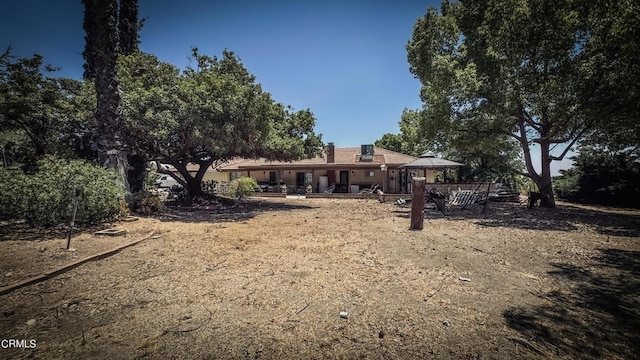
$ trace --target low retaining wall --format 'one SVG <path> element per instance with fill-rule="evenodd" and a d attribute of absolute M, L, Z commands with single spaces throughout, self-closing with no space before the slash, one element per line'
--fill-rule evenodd
<path fill-rule="evenodd" d="M 371 194 L 363 193 L 308 193 L 306 194 L 300 194 L 308 198 L 324 198 L 347 199 L 373 199 L 380 200 L 383 202 L 395 202 L 398 198 L 411 199 L 412 194 L 388 194 L 380 195 L 376 193 Z M 456 190 L 459 188 L 463 190 L 471 190 L 481 192 L 494 189 L 495 184 L 483 183 L 427 183 L 424 188 L 428 191 L 434 189 L 446 194 L 450 190 Z M 251 195 L 252 197 L 285 198 L 287 194 L 279 192 L 257 192 Z M 294 192 L 288 195 L 296 195 Z"/>
<path fill-rule="evenodd" d="M 411 199 L 412 195 L 413 194 L 385 194 L 381 196 L 383 197 L 382 198 L 381 202 L 395 202 L 400 198 L 407 200 Z"/>
<path fill-rule="evenodd" d="M 325 198 L 348 199 L 378 199 L 379 195 L 375 193 L 371 194 L 363 193 L 365 194 L 355 193 L 327 193 L 329 194 L 321 193 L 309 193 L 304 195 L 307 198 Z"/>
<path fill-rule="evenodd" d="M 286 193 L 266 192 L 256 192 L 251 195 L 253 197 L 258 197 L 277 198 L 285 198 L 287 194 Z"/>
<path fill-rule="evenodd" d="M 430 190 L 434 188 L 439 191 L 445 193 L 449 190 L 456 190 L 459 188 L 462 190 L 485 191 L 489 188 L 489 190 L 493 190 L 495 187 L 495 183 L 479 183 L 473 182 L 475 183 L 429 183 L 425 184 L 425 190 Z M 404 194 L 409 196 L 411 194 Z"/>

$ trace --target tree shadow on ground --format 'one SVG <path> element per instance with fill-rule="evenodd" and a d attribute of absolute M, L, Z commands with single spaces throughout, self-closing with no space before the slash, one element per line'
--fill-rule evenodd
<path fill-rule="evenodd" d="M 554 289 L 545 294 L 541 294 L 542 304 L 530 307 L 513 307 L 503 313 L 508 325 L 522 334 L 525 339 L 539 343 L 546 353 L 575 358 L 636 358 L 640 352 L 640 273 L 640 252 L 615 249 L 600 249 L 601 256 L 592 260 L 593 263 L 580 266 L 569 264 L 551 264 L 556 268 L 548 273 L 561 283 Z"/>
<path fill-rule="evenodd" d="M 18 222 L 7 223 L 0 226 L 0 241 L 16 240 L 19 241 L 37 241 L 66 238 L 69 232 L 70 224 L 61 224 L 57 226 L 49 227 L 35 227 L 27 224 L 21 221 L 16 221 Z M 76 236 L 83 233 L 92 233 L 109 228 L 111 227 L 107 224 L 98 224 L 96 225 L 85 225 L 73 227 L 72 236 Z"/>
<path fill-rule="evenodd" d="M 446 208 L 444 214 L 432 205 L 425 209 L 425 219 L 447 219 L 452 221 L 467 220 L 474 220 L 475 224 L 487 227 L 502 227 L 532 230 L 573 231 L 578 230 L 578 225 L 587 225 L 602 235 L 615 236 L 640 237 L 640 212 L 623 213 L 611 211 L 606 209 L 586 208 L 564 204 L 558 205 L 556 209 L 550 209 L 537 207 L 530 210 L 526 205 L 515 203 L 497 203 L 489 202 L 486 207 L 480 204 L 474 204 L 466 207 L 456 206 Z M 398 207 L 394 212 L 396 216 L 405 218 L 410 217 L 411 209 L 410 207 Z"/>
<path fill-rule="evenodd" d="M 256 216 L 257 214 L 272 211 L 286 211 L 302 209 L 313 209 L 314 207 L 306 205 L 285 203 L 259 199 L 248 199 L 240 201 L 236 201 L 223 204 L 208 204 L 186 207 L 174 206 L 176 207 L 168 207 L 166 212 L 158 217 L 162 221 L 178 221 L 191 223 L 204 222 L 239 222 L 246 221 Z"/>
<path fill-rule="evenodd" d="M 640 237 L 640 216 L 639 212 L 629 213 L 618 213 L 602 208 L 586 208 L 563 204 L 554 209 L 538 208 L 529 209 L 525 206 L 500 206 L 501 204 L 485 211 L 489 216 L 478 220 L 476 224 L 483 226 L 498 226 L 534 230 L 574 231 L 578 229 L 577 225 L 587 226 L 604 235 L 615 236 Z"/>
<path fill-rule="evenodd" d="M 191 206 L 168 206 L 162 213 L 152 216 L 162 221 L 178 221 L 191 223 L 206 222 L 237 222 L 246 221 L 254 217 L 259 213 L 271 211 L 283 211 L 301 209 L 311 209 L 315 207 L 298 204 L 292 204 L 259 199 L 247 199 L 242 201 L 230 200 L 220 204 L 213 203 Z M 69 230 L 69 224 L 62 224 L 48 228 L 30 226 L 23 221 L 5 222 L 0 225 L 0 241 L 12 240 L 25 241 L 36 241 L 65 238 Z M 111 223 L 93 225 L 83 225 L 74 227 L 72 235 L 74 237 L 84 233 L 93 233 L 100 230 L 111 228 Z"/>

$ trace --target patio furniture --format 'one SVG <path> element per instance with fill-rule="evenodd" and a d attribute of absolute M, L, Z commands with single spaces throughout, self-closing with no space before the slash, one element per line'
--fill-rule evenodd
<path fill-rule="evenodd" d="M 378 184 L 374 184 L 369 188 L 363 189 L 358 192 L 361 194 L 372 194 L 377 190 L 379 186 Z"/>
<path fill-rule="evenodd" d="M 520 202 L 520 194 L 518 190 L 514 186 L 510 184 L 496 183 L 495 190 L 489 194 L 489 200 L 493 201 L 506 202 L 506 201 L 513 202 Z"/>
<path fill-rule="evenodd" d="M 461 206 L 465 207 L 476 202 L 478 195 L 478 193 L 472 190 L 463 190 L 460 189 L 456 190 L 452 190 L 449 197 L 449 204 L 453 206 Z"/>
<path fill-rule="evenodd" d="M 322 192 L 325 194 L 329 194 L 333 193 L 334 189 L 335 191 L 336 184 L 334 183 L 332 184 Z"/>
<path fill-rule="evenodd" d="M 435 204 L 435 206 L 441 213 L 446 215 L 446 208 L 459 207 L 461 211 L 467 207 L 478 202 L 481 194 L 477 191 L 471 190 L 463 190 L 459 188 L 456 190 L 450 190 L 447 195 L 434 188 L 425 191 L 425 208 L 427 208 L 427 204 L 431 202 Z"/>

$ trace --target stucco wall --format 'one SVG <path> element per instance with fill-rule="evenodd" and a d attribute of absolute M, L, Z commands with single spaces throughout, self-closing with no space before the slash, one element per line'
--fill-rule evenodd
<path fill-rule="evenodd" d="M 360 189 L 368 188 L 374 184 L 378 184 L 381 191 L 385 185 L 385 177 L 386 179 L 386 192 L 396 193 L 401 191 L 400 182 L 400 171 L 396 168 L 389 168 L 387 172 L 382 172 L 378 166 L 367 170 L 361 168 L 357 169 L 340 169 L 298 170 L 279 170 L 279 177 L 288 187 L 296 187 L 296 174 L 300 172 L 312 174 L 312 182 L 313 192 L 317 192 L 321 176 L 327 176 L 329 179 L 329 185 L 333 182 L 330 172 L 334 173 L 333 178 L 336 183 L 340 183 L 340 171 L 348 171 L 349 175 L 349 181 L 347 188 L 348 192 L 351 185 L 358 185 Z M 242 176 L 249 176 L 255 179 L 259 182 L 270 182 L 270 170 L 253 170 L 251 171 L 242 171 Z M 374 176 L 366 176 L 365 171 L 372 171 Z M 226 174 L 231 174 L 227 171 Z"/>

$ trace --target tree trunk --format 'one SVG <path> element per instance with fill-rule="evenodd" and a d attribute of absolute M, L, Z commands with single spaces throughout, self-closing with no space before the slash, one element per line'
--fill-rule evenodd
<path fill-rule="evenodd" d="M 122 180 L 125 188 L 130 193 L 130 188 L 127 175 L 129 168 L 126 152 L 117 149 L 119 146 L 119 142 L 104 142 L 99 144 L 98 151 L 103 167 L 115 170 Z"/>
<path fill-rule="evenodd" d="M 130 166 L 127 176 L 130 187 L 131 192 L 134 193 L 138 192 L 144 189 L 144 185 L 146 176 L 146 168 L 148 159 L 145 155 L 136 154 L 128 157 L 128 161 Z"/>
<path fill-rule="evenodd" d="M 541 155 L 541 175 L 534 179 L 535 182 L 541 195 L 540 204 L 541 207 L 556 208 L 553 190 L 550 166 L 552 161 L 550 157 L 550 143 L 547 141 L 540 141 Z"/>
<path fill-rule="evenodd" d="M 185 187 L 191 199 L 205 195 L 201 185 L 205 170 L 206 172 L 206 167 L 204 167 L 204 171 L 201 171 L 203 167 L 201 163 L 196 176 L 192 176 L 187 169 L 187 163 L 171 163 L 182 177 L 182 179 L 176 178 L 174 177 L 181 185 Z"/>
<path fill-rule="evenodd" d="M 199 163 L 199 168 L 194 177 L 187 171 L 186 167 L 187 163 L 171 163 L 182 177 L 182 179 L 175 179 L 180 183 L 187 189 L 190 198 L 200 197 L 205 195 L 202 189 L 201 184 L 205 173 L 209 166 L 215 161 L 211 160 L 205 162 Z"/>
<path fill-rule="evenodd" d="M 122 178 L 128 192 L 129 190 L 127 175 L 129 168 L 126 153 L 120 138 L 121 132 L 124 126 L 120 111 L 120 97 L 116 73 L 117 51 L 117 34 L 116 30 L 117 14 L 117 2 L 113 0 L 84 0 L 86 17 L 93 20 L 90 27 L 86 27 L 87 37 L 87 44 L 92 46 L 90 58 L 94 60 L 95 84 L 97 99 L 96 119 L 99 129 L 97 148 L 100 159 L 106 168 L 114 168 Z"/>
<path fill-rule="evenodd" d="M 526 169 L 527 171 L 526 175 L 532 179 L 536 185 L 541 196 L 541 207 L 555 208 L 555 201 L 553 192 L 550 168 L 551 161 L 550 152 L 550 141 L 546 138 L 547 132 L 543 128 L 539 138 L 534 141 L 540 145 L 541 153 L 541 174 L 538 174 L 534 169 L 531 156 L 529 141 L 527 137 L 525 114 L 521 105 L 516 112 L 518 119 L 517 124 L 519 131 L 519 135 L 515 137 L 520 143 L 523 150 Z"/>
<path fill-rule="evenodd" d="M 118 28 L 119 32 L 119 43 L 120 53 L 124 55 L 129 55 L 137 51 L 138 51 L 139 39 L 138 31 L 141 25 L 138 19 L 138 0 L 120 0 Z"/>
<path fill-rule="evenodd" d="M 204 193 L 201 188 L 201 182 L 196 179 L 190 176 L 187 180 L 187 190 L 189 194 L 190 197 L 193 198 L 200 197 L 204 195 Z"/>

